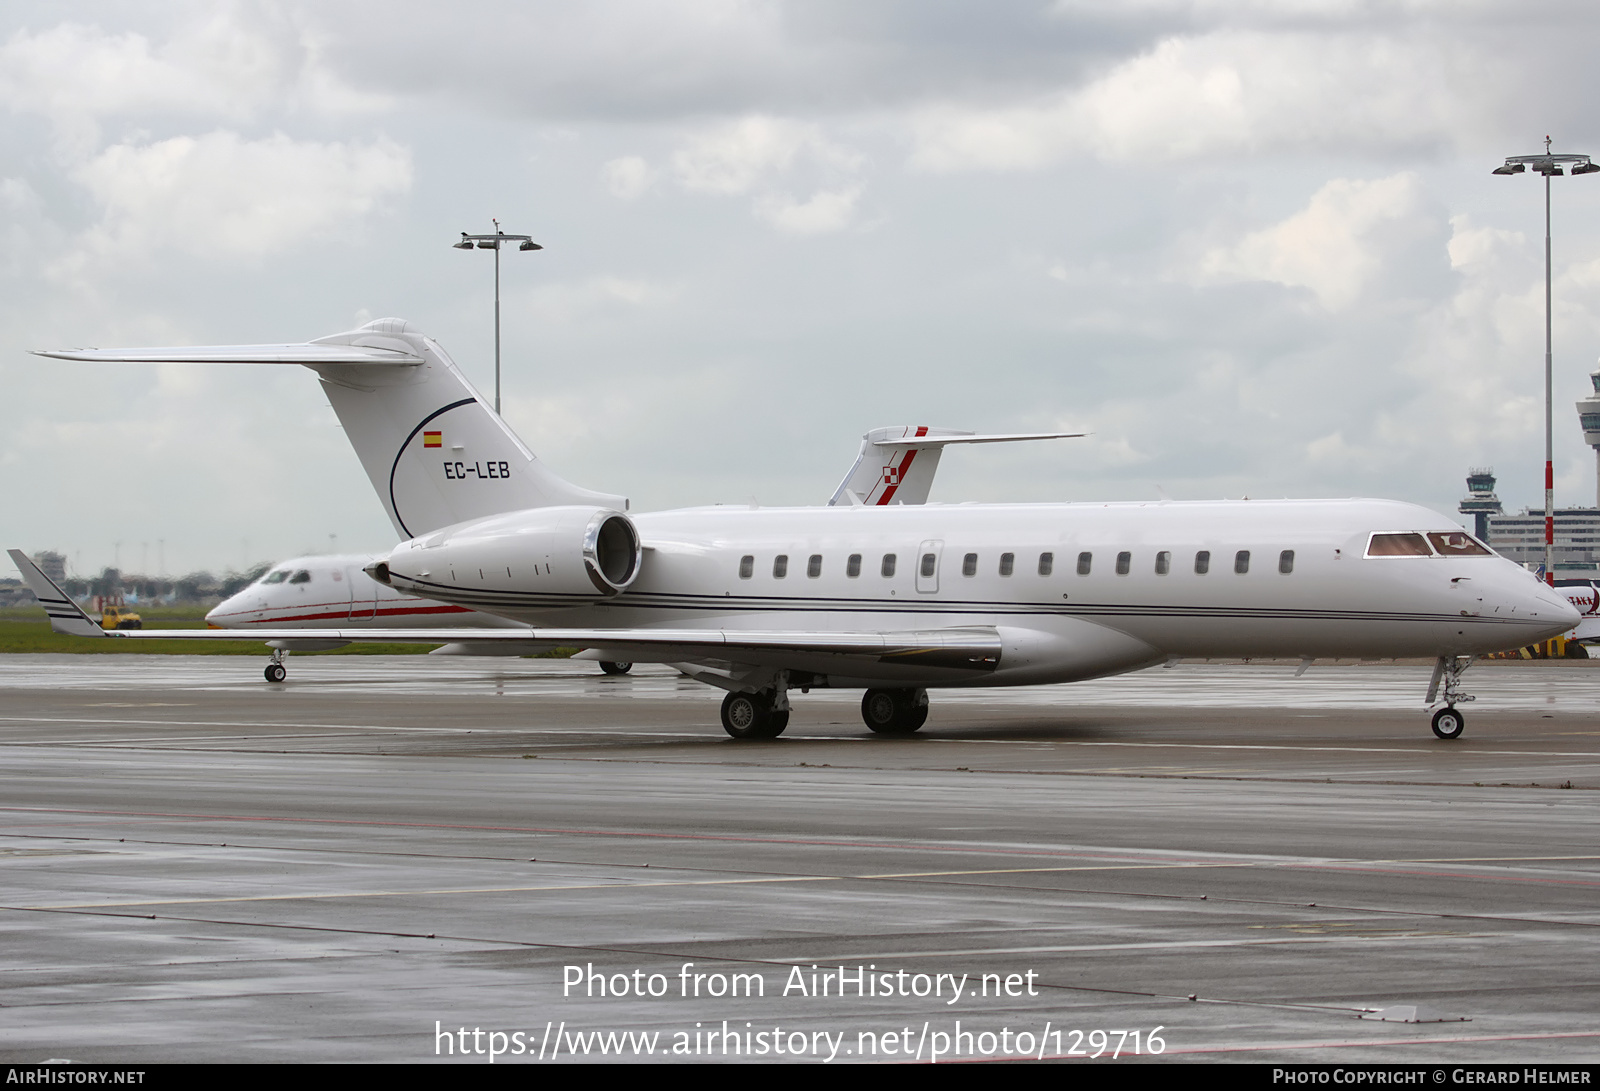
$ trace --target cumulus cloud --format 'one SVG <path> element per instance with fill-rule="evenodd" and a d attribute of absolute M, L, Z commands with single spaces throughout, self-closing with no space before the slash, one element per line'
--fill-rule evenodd
<path fill-rule="evenodd" d="M 756 204 L 757 214 L 782 231 L 797 234 L 818 234 L 840 230 L 848 225 L 853 217 L 861 190 L 861 186 L 851 186 L 842 189 L 818 191 L 803 201 L 794 199 L 784 194 L 769 194 L 759 199 Z"/>
<path fill-rule="evenodd" d="M 1075 153 L 1122 161 L 1138 159 L 1176 160 L 1277 150 L 1356 149 L 1387 151 L 1414 145 L 1462 145 L 1494 127 L 1506 103 L 1491 90 L 1506 64 L 1501 57 L 1464 39 L 1402 33 L 1230 30 L 1167 38 L 1082 86 L 1012 104 L 981 106 L 959 103 L 923 108 L 913 124 L 912 165 L 930 170 L 1035 168 Z"/>
<path fill-rule="evenodd" d="M 819 126 L 781 118 L 753 116 L 708 128 L 686 139 L 671 155 L 673 177 L 685 191 L 721 196 L 752 196 L 754 214 L 781 231 L 797 234 L 813 234 L 841 230 L 850 224 L 864 187 L 859 180 L 866 160 L 859 152 L 828 139 Z"/>
<path fill-rule="evenodd" d="M 66 22 L 40 31 L 15 30 L 0 47 L 0 98 L 12 112 L 40 114 L 50 119 L 67 142 L 79 149 L 94 143 L 101 119 L 159 113 L 240 119 L 291 104 L 324 112 L 381 108 L 388 100 L 352 89 L 320 63 L 320 52 L 289 20 L 263 15 L 260 11 L 231 6 L 220 9 L 202 21 L 183 24 L 160 42 L 135 32 L 110 33 L 94 26 Z"/>
<path fill-rule="evenodd" d="M 1358 300 L 1371 282 L 1381 274 L 1412 235 L 1410 226 L 1429 217 L 1429 204 L 1418 177 L 1408 172 L 1372 181 L 1335 179 L 1320 187 L 1303 210 L 1268 228 L 1250 233 L 1234 245 L 1213 249 L 1200 262 L 1201 276 L 1215 281 L 1258 280 L 1309 289 L 1326 309 L 1343 310 Z"/>
<path fill-rule="evenodd" d="M 850 169 L 858 164 L 859 158 L 825 140 L 817 126 L 780 118 L 753 116 L 713 127 L 688 139 L 671 157 L 675 176 L 686 189 L 725 196 L 743 194 L 793 167 L 804 154 L 822 165 Z"/>
<path fill-rule="evenodd" d="M 638 156 L 627 156 L 610 160 L 602 167 L 602 179 L 608 191 L 617 198 L 628 201 L 636 200 L 649 190 L 656 180 L 657 172 L 646 160 Z"/>
<path fill-rule="evenodd" d="M 195 137 L 179 137 L 155 142 L 114 144 L 73 172 L 103 211 L 100 224 L 86 236 L 70 264 L 80 264 L 95 253 L 111 250 L 124 257 L 171 248 L 196 254 L 254 257 L 271 254 L 368 214 L 410 188 L 412 170 L 409 150 L 385 138 L 363 143 L 296 141 L 283 134 L 252 142 L 226 130 Z"/>

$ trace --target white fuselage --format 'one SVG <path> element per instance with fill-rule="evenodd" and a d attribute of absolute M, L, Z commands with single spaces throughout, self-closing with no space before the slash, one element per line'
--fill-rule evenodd
<path fill-rule="evenodd" d="M 363 570 L 374 555 L 344 555 L 300 556 L 275 565 L 259 579 L 212 609 L 206 616 L 207 623 L 218 628 L 255 628 L 292 627 L 309 629 L 471 627 L 508 627 L 515 623 L 456 605 L 406 594 L 371 580 Z"/>
<path fill-rule="evenodd" d="M 405 590 L 533 624 L 637 629 L 654 627 L 899 633 L 992 625 L 1005 645 L 996 671 L 921 675 L 923 685 L 996 685 L 1067 681 L 1129 670 L 1173 657 L 1366 657 L 1467 655 L 1517 647 L 1561 632 L 1577 620 L 1571 605 L 1518 566 L 1497 556 L 1365 556 L 1373 532 L 1456 532 L 1460 526 L 1427 509 L 1392 501 L 1346 500 L 754 509 L 722 506 L 633 516 L 645 552 L 638 576 L 620 595 L 582 599 L 562 577 L 572 558 L 544 556 L 532 567 L 515 531 L 521 513 L 468 522 L 401 544 L 386 560 L 392 583 Z M 907 675 L 851 672 L 830 684 L 866 685 Z M 1196 554 L 1210 554 L 1206 572 L 1197 571 Z"/>

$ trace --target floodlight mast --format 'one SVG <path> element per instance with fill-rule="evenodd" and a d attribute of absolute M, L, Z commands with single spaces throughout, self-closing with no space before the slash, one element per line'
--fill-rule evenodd
<path fill-rule="evenodd" d="M 504 244 L 514 241 L 519 242 L 518 251 L 534 251 L 544 249 L 541 245 L 533 241 L 530 236 L 503 233 L 497 219 L 492 219 L 496 232 L 488 235 L 471 235 L 462 231 L 460 241 L 453 244 L 453 248 L 466 250 L 477 249 L 492 249 L 495 253 L 495 394 L 494 408 L 497 415 L 501 413 L 501 380 L 500 281 L 499 252 Z"/>
<path fill-rule="evenodd" d="M 1554 582 L 1552 343 L 1552 272 L 1550 178 L 1568 173 L 1578 175 L 1600 172 L 1600 165 L 1595 165 L 1587 154 L 1555 154 L 1550 151 L 1551 137 L 1545 137 L 1546 151 L 1542 154 L 1507 157 L 1503 165 L 1492 172 L 1497 175 L 1510 175 L 1522 173 L 1531 168 L 1545 178 L 1545 290 L 1546 299 L 1545 318 L 1546 348 L 1544 362 L 1545 400 L 1545 490 L 1544 495 L 1545 531 L 1545 580 L 1551 586 Z M 1570 173 L 1563 170 L 1564 166 L 1571 166 Z"/>

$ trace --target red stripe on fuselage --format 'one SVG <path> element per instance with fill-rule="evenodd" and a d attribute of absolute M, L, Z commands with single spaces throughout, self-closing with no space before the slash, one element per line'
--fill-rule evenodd
<path fill-rule="evenodd" d="M 335 619 L 363 620 L 375 617 L 384 617 L 474 612 L 467 608 L 454 605 L 435 605 L 424 607 L 407 607 L 395 609 L 381 609 L 373 613 L 362 612 L 352 617 L 349 607 L 339 611 L 271 617 L 247 620 L 244 624 L 278 624 L 286 622 Z"/>

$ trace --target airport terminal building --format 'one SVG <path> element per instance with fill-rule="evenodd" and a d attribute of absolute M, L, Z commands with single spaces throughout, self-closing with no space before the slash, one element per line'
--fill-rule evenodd
<path fill-rule="evenodd" d="M 1556 508 L 1554 516 L 1554 555 L 1557 576 L 1567 572 L 1576 576 L 1600 573 L 1600 508 Z M 1545 513 L 1543 509 L 1529 509 L 1521 513 L 1490 515 L 1488 519 L 1488 544 L 1501 555 L 1531 568 L 1542 567 L 1544 560 Z"/>

